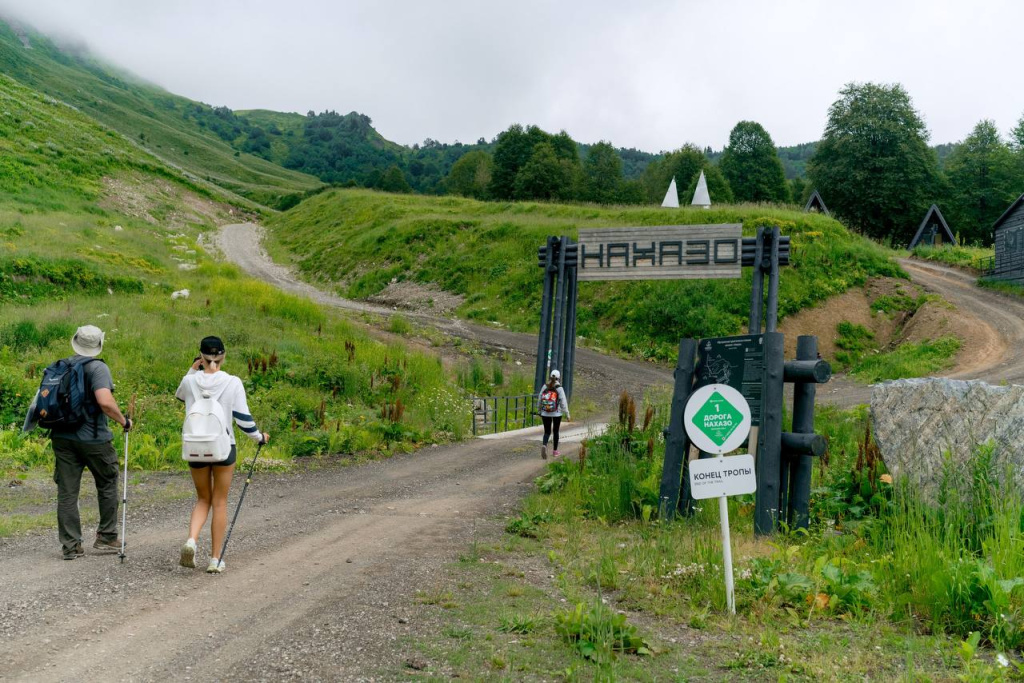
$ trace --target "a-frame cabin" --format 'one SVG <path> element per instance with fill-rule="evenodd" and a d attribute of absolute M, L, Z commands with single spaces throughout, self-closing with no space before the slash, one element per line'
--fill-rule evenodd
<path fill-rule="evenodd" d="M 949 227 L 937 205 L 933 204 L 929 209 L 909 245 L 908 250 L 920 245 L 931 246 L 940 246 L 944 244 L 956 245 L 956 237 Z"/>
<path fill-rule="evenodd" d="M 817 190 L 815 189 L 810 196 L 804 208 L 804 212 L 815 212 L 830 216 L 830 213 Z"/>

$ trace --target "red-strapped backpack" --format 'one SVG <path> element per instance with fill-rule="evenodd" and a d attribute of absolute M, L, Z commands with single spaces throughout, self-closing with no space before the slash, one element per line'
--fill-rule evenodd
<path fill-rule="evenodd" d="M 541 393 L 539 404 L 539 408 L 541 412 L 556 412 L 559 402 L 557 390 L 549 389 Z"/>

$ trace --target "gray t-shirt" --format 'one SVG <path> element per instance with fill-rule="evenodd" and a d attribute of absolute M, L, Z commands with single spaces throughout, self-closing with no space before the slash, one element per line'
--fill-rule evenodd
<path fill-rule="evenodd" d="M 110 369 L 102 360 L 95 360 L 86 364 L 84 369 L 85 383 L 89 404 L 96 412 L 75 432 L 53 432 L 53 437 L 85 443 L 105 443 L 113 440 L 113 434 L 109 426 L 109 419 L 96 404 L 94 394 L 95 390 L 105 388 L 114 391 L 114 386 Z M 77 354 L 67 359 L 72 362 L 77 362 L 86 358 Z"/>

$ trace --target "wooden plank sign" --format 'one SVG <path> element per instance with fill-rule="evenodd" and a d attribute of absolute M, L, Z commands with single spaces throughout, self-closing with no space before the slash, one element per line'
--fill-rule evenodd
<path fill-rule="evenodd" d="M 588 229 L 579 230 L 577 280 L 586 281 L 673 279 L 739 278 L 741 274 L 742 250 L 741 224 L 720 224 Z"/>

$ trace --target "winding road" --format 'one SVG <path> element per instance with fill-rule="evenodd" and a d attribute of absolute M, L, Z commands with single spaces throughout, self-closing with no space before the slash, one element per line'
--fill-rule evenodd
<path fill-rule="evenodd" d="M 512 513 L 542 467 L 535 434 L 435 447 L 377 462 L 280 474 L 258 473 L 250 487 L 222 576 L 177 567 L 177 553 L 187 528 L 189 500 L 169 501 L 144 511 L 129 507 L 129 559 L 120 565 L 115 557 L 90 554 L 73 562 L 63 562 L 51 534 L 0 539 L 0 680 L 62 681 L 67 680 L 393 680 L 416 655 L 415 639 L 438 628 L 417 611 L 415 592 L 437 589 L 444 564 L 455 560 L 473 540 L 501 533 L 502 516 Z M 995 332 L 987 350 L 952 376 L 1024 382 L 1024 302 L 974 287 L 970 277 L 955 270 L 914 261 L 903 264 L 917 283 L 985 319 Z M 233 225 L 223 228 L 218 243 L 224 254 L 251 274 L 285 290 L 348 310 L 389 315 L 393 310 L 334 297 L 297 280 L 262 253 L 255 225 Z M 671 371 L 656 365 L 611 358 L 581 348 L 577 392 L 604 407 L 625 388 L 637 395 L 647 386 L 671 383 Z M 403 312 L 407 316 L 457 336 L 533 359 L 535 337 L 443 318 Z M 822 388 L 821 399 L 843 404 L 865 400 L 868 389 L 841 381 Z M 667 657 L 685 656 L 685 652 L 669 651 Z M 205 567 L 205 552 L 196 561 Z"/>

